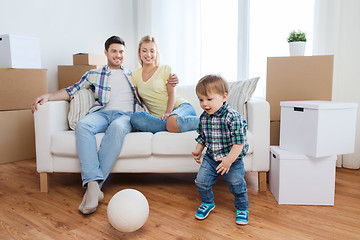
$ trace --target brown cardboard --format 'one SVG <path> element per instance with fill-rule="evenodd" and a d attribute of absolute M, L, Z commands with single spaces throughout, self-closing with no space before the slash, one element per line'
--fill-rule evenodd
<path fill-rule="evenodd" d="M 103 66 L 89 65 L 78 65 L 74 66 L 68 65 L 70 66 L 58 66 L 58 88 L 60 89 L 68 87 L 73 85 L 80 80 L 83 75 L 88 71 L 91 69 L 100 68 Z"/>
<path fill-rule="evenodd" d="M 34 122 L 33 115 L 30 109 L 24 110 L 0 111 L 0 133 L 1 131 L 0 140 L 0 164 L 4 163 L 17 161 L 22 160 L 35 158 L 35 145 Z"/>
<path fill-rule="evenodd" d="M 307 56 L 285 57 L 268 57 L 267 62 L 267 74 L 266 99 L 270 105 L 270 120 L 280 120 L 280 116 L 281 110 L 280 105 L 280 101 L 320 100 L 332 100 L 333 68 L 334 55 L 323 55 L 321 56 Z"/>
<path fill-rule="evenodd" d="M 280 134 L 280 121 L 270 121 L 270 145 L 273 146 L 279 146 Z"/>
<path fill-rule="evenodd" d="M 31 102 L 37 97 L 48 92 L 47 78 L 46 73 L 47 69 L 24 69 L 4 68 L 0 68 L 0 110 L 11 110 L 30 109 Z"/>
<path fill-rule="evenodd" d="M 82 53 L 78 53 L 73 55 L 73 65 L 106 65 L 107 62 L 106 59 L 105 55 L 95 54 Z"/>

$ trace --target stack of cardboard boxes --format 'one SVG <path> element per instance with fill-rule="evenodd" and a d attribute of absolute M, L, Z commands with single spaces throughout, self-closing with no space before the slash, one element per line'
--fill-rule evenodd
<path fill-rule="evenodd" d="M 356 116 L 357 104 L 332 102 L 333 56 L 298 56 L 296 57 L 274 57 L 268 58 L 266 99 L 270 104 L 270 158 L 269 187 L 279 204 L 320 205 L 334 205 L 335 183 L 335 171 L 337 155 L 354 152 Z"/>
<path fill-rule="evenodd" d="M 323 55 L 321 56 L 307 56 L 285 57 L 268 57 L 267 62 L 267 72 L 266 99 L 270 105 L 270 145 L 275 146 L 279 146 L 280 126 L 280 101 L 323 100 L 332 101 L 333 69 L 334 55 Z"/>
<path fill-rule="evenodd" d="M 32 101 L 38 96 L 48 92 L 47 84 L 46 69 L 41 69 L 40 50 L 40 40 L 37 38 L 6 34 L 7 35 L 0 35 L 0 131 L 0 164 L 10 162 L 27 159 L 35 158 L 35 147 L 34 124 L 33 117 L 30 106 Z"/>
<path fill-rule="evenodd" d="M 280 146 L 270 146 L 270 161 L 269 184 L 270 189 L 279 204 L 323 205 L 334 205 L 335 183 L 335 171 L 337 155 L 342 154 L 353 153 L 355 148 L 355 136 L 357 109 L 357 103 L 338 102 L 328 101 L 284 101 L 280 103 L 281 109 Z"/>
<path fill-rule="evenodd" d="M 58 66 L 58 88 L 60 89 L 65 88 L 74 84 L 79 81 L 84 74 L 91 69 L 98 68 L 102 68 L 106 63 L 106 59 L 105 55 L 95 54 L 91 54 L 79 53 L 73 55 L 73 65 L 66 65 Z"/>

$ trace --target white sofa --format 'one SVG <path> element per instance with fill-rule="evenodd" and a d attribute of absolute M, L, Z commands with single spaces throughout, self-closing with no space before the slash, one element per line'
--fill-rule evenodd
<path fill-rule="evenodd" d="M 200 166 L 195 162 L 191 153 L 194 149 L 196 145 L 195 138 L 198 134 L 194 131 L 181 133 L 160 132 L 155 134 L 147 132 L 132 132 L 127 135 L 120 154 L 112 170 L 113 173 L 166 173 L 189 172 L 197 172 Z M 53 101 L 40 106 L 34 115 L 36 146 L 36 158 L 37 170 L 40 174 L 40 188 L 41 192 L 48 192 L 48 173 L 63 172 L 80 173 L 80 163 L 77 154 L 74 131 L 70 130 L 67 121 L 67 115 L 69 107 L 69 103 L 65 101 Z M 251 171 L 258 172 L 258 186 L 259 191 L 266 191 L 266 175 L 269 170 L 269 145 L 270 115 L 269 104 L 263 99 L 258 99 L 252 98 L 247 103 L 248 137 L 249 146 L 249 151 L 244 160 L 246 171 Z M 199 116 L 202 111 L 196 96 L 194 86 L 177 86 L 177 93 L 191 102 Z M 97 134 L 97 139 L 99 144 L 104 134 Z"/>

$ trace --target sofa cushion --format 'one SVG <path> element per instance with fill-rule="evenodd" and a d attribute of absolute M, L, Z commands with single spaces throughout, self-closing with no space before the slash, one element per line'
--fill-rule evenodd
<path fill-rule="evenodd" d="M 152 141 L 152 150 L 153 154 L 164 155 L 189 155 L 196 148 L 196 143 L 195 139 L 197 135 L 196 131 L 192 131 L 180 133 L 172 133 L 165 131 L 159 132 L 154 134 Z"/>
<path fill-rule="evenodd" d="M 156 155 L 191 155 L 195 148 L 197 143 L 195 139 L 197 135 L 196 131 L 188 131 L 190 132 L 179 133 L 161 132 L 155 133 L 152 139 L 152 153 Z M 249 146 L 248 154 L 251 154 L 253 151 L 253 146 L 254 141 L 253 134 L 248 131 L 247 134 Z"/>
<path fill-rule="evenodd" d="M 75 126 L 77 122 L 87 114 L 90 108 L 94 105 L 95 101 L 95 99 L 94 94 L 91 89 L 85 87 L 76 92 L 71 98 L 69 106 L 68 121 L 70 129 L 75 130 Z"/>
<path fill-rule="evenodd" d="M 151 155 L 151 142 L 153 134 L 149 132 L 132 132 L 126 135 L 122 150 L 120 153 L 119 157 L 145 157 Z M 60 132 L 56 132 L 52 135 L 51 140 L 51 150 L 52 154 L 62 156 L 68 156 L 77 157 L 77 153 L 75 135 L 75 131 L 64 131 Z M 100 133 L 96 135 L 97 144 L 97 148 L 99 149 L 101 141 L 105 133 Z"/>
<path fill-rule="evenodd" d="M 246 105 L 247 101 L 251 98 L 256 88 L 257 84 L 259 80 L 259 77 L 249 79 L 232 82 L 229 83 L 229 91 L 228 98 L 227 100 L 230 106 L 236 110 L 246 119 L 247 119 L 247 112 Z"/>

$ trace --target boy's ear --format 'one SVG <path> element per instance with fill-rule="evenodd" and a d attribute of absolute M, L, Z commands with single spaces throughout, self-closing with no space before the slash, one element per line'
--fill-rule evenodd
<path fill-rule="evenodd" d="M 226 91 L 223 96 L 223 102 L 225 102 L 227 100 L 228 94 Z"/>

